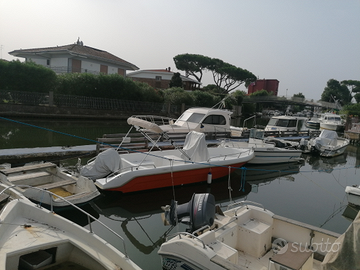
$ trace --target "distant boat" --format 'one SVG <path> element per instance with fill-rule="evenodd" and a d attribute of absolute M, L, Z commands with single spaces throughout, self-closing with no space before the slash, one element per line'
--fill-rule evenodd
<path fill-rule="evenodd" d="M 127 255 L 121 252 L 102 239 L 94 233 L 64 218 L 33 203 L 15 190 L 3 184 L 0 184 L 0 196 L 1 200 L 0 211 L 0 269 L 6 270 L 21 269 L 71 269 L 94 270 L 112 270 L 116 269 L 133 270 L 142 270 L 135 263 L 131 261 Z M 120 235 L 119 235 L 103 224 L 98 221 L 102 229 L 108 230 L 113 233 L 115 237 L 122 242 L 124 242 Z M 92 216 L 88 215 L 89 223 Z"/>
<path fill-rule="evenodd" d="M 289 163 L 296 162 L 302 160 L 301 156 L 302 152 L 301 150 L 298 150 L 292 147 L 283 147 L 285 148 L 276 147 L 273 142 L 268 142 L 268 143 L 264 141 L 264 131 L 262 130 L 251 129 L 249 138 L 248 142 L 244 141 L 229 140 L 225 140 L 221 141 L 219 147 L 230 147 L 246 149 L 253 149 L 254 151 L 255 157 L 248 162 L 248 164 L 268 164 L 285 163 Z"/>
<path fill-rule="evenodd" d="M 349 139 L 345 138 L 338 137 L 337 133 L 332 130 L 322 130 L 319 136 L 315 138 L 310 139 L 307 143 L 301 143 L 304 147 L 304 152 L 308 152 L 318 154 L 323 157 L 334 157 L 343 154 L 346 148 L 350 143 Z"/>
<path fill-rule="evenodd" d="M 318 115 L 314 115 L 311 119 L 307 120 L 305 126 L 306 124 L 306 127 L 313 129 L 319 129 L 320 127 L 320 117 L 319 119 Z"/>
<path fill-rule="evenodd" d="M 344 122 L 339 115 L 334 114 L 330 113 L 324 113 L 320 118 L 320 128 L 323 129 L 336 131 L 340 131 L 344 130 L 345 124 Z"/>
<path fill-rule="evenodd" d="M 265 128 L 265 131 L 301 131 L 308 130 L 305 125 L 308 118 L 304 117 L 299 117 L 283 115 L 281 116 L 272 116 Z"/>
<path fill-rule="evenodd" d="M 14 185 L 16 190 L 28 198 L 38 203 L 54 207 L 63 207 L 70 206 L 68 202 L 77 205 L 86 203 L 100 195 L 100 193 L 93 182 L 93 181 L 82 176 L 76 177 L 57 166 L 53 163 L 47 162 L 46 163 L 42 163 L 11 168 L 6 168 L 0 169 L 0 181 L 9 185 Z M 56 196 L 66 197 L 66 201 Z M 44 191 L 49 191 L 52 193 L 44 193 Z"/>
<path fill-rule="evenodd" d="M 360 123 L 353 123 L 351 127 L 351 128 L 344 132 L 347 137 L 351 140 L 359 141 L 360 139 Z"/>

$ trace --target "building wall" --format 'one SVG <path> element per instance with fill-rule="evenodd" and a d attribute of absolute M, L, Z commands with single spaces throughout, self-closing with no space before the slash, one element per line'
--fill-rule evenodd
<path fill-rule="evenodd" d="M 50 59 L 50 65 L 46 64 L 49 59 L 42 57 L 37 57 L 27 58 L 26 61 L 32 61 L 37 64 L 53 69 L 57 73 L 65 73 L 71 71 L 84 73 L 84 72 L 97 74 L 101 72 L 105 74 L 118 74 L 124 76 L 126 75 L 126 70 L 113 65 L 109 65 L 106 63 L 95 61 L 89 61 L 72 58 L 70 58 L 66 55 L 62 55 L 58 57 L 54 57 Z M 73 61 L 77 63 L 75 66 L 75 71 L 73 68 Z M 101 65 L 103 68 L 101 71 Z"/>
<path fill-rule="evenodd" d="M 156 80 L 153 78 L 145 78 L 131 77 L 132 80 L 141 82 L 146 83 L 155 88 L 164 89 L 170 88 L 169 87 L 170 80 Z"/>
<path fill-rule="evenodd" d="M 265 90 L 270 93 L 271 91 L 276 96 L 278 95 L 278 91 L 279 81 L 275 79 L 264 79 L 262 80 L 258 80 L 254 83 L 250 84 L 248 87 L 248 94 L 252 94 L 253 93 L 261 90 Z"/>

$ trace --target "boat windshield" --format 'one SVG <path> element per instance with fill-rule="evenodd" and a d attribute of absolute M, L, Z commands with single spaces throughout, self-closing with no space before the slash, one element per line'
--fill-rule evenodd
<path fill-rule="evenodd" d="M 200 123 L 200 121 L 204 118 L 205 114 L 198 113 L 184 112 L 177 120 L 176 122 L 183 122 L 181 121 L 187 122 Z"/>
<path fill-rule="evenodd" d="M 271 118 L 268 124 L 270 126 L 287 127 L 296 127 L 297 121 L 294 119 L 283 119 Z"/>

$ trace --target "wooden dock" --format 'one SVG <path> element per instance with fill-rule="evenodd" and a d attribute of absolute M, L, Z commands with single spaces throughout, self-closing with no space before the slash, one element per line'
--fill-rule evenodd
<path fill-rule="evenodd" d="M 53 162 L 69 158 L 73 158 L 83 156 L 94 156 L 96 153 L 96 145 L 71 146 L 46 147 L 28 148 L 4 149 L 0 149 L 0 163 L 21 164 L 34 161 L 53 161 Z"/>

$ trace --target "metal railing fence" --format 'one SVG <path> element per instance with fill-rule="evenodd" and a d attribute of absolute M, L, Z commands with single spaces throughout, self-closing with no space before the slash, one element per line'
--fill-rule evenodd
<path fill-rule="evenodd" d="M 145 102 L 141 101 L 101 98 L 82 96 L 64 95 L 60 94 L 46 93 L 0 90 L 0 103 L 28 105 L 35 106 L 49 105 L 53 106 L 83 109 L 100 110 L 113 110 L 137 113 L 135 112 L 147 112 L 151 113 L 168 112 L 174 114 L 180 114 L 180 106 L 172 105 L 170 106 L 166 104 L 162 103 Z"/>

